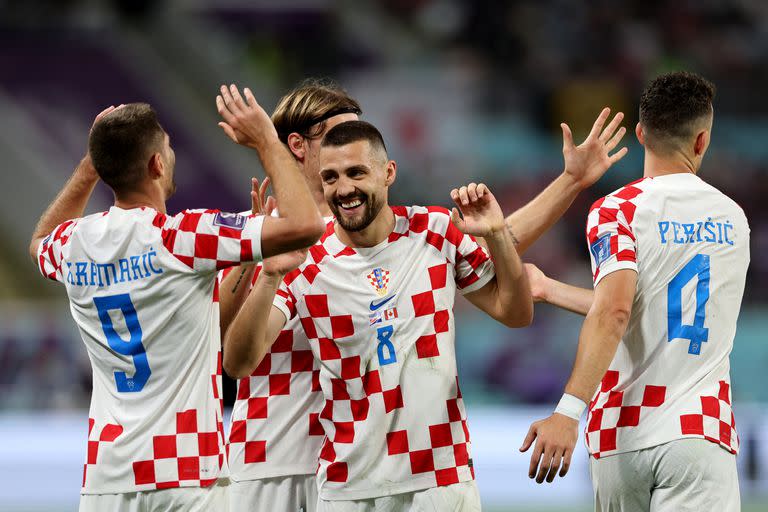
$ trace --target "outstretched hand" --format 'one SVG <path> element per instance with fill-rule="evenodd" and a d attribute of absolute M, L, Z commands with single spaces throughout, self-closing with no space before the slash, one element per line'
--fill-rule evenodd
<path fill-rule="evenodd" d="M 278 140 L 276 130 L 269 116 L 258 103 L 249 88 L 244 88 L 242 97 L 236 85 L 232 84 L 228 87 L 223 84 L 220 88 L 220 93 L 216 98 L 217 109 L 223 120 L 218 123 L 228 137 L 235 142 L 258 150 L 262 144 L 271 140 Z"/>
<path fill-rule="evenodd" d="M 625 116 L 622 112 L 617 113 L 608 125 L 604 129 L 603 127 L 610 114 L 610 109 L 606 107 L 600 113 L 587 137 L 580 145 L 576 146 L 569 126 L 565 122 L 560 125 L 563 132 L 563 152 L 565 163 L 565 172 L 573 178 L 582 189 L 590 186 L 594 183 L 614 164 L 624 157 L 628 151 L 627 147 L 623 147 L 614 154 L 610 154 L 622 139 L 626 131 L 625 127 L 618 127 Z"/>
<path fill-rule="evenodd" d="M 451 191 L 451 197 L 458 208 L 453 208 L 451 214 L 451 220 L 463 233 L 479 237 L 486 237 L 505 228 L 504 216 L 500 206 L 493 195 L 485 184 L 470 183 L 469 185 Z"/>
<path fill-rule="evenodd" d="M 564 477 L 567 473 L 571 463 L 571 459 L 578 436 L 578 421 L 558 413 L 554 413 L 548 418 L 532 423 L 520 449 L 521 453 L 527 451 L 535 441 L 535 445 L 531 457 L 528 475 L 531 479 L 535 478 L 537 483 L 542 483 L 545 479 L 549 484 L 553 481 L 559 470 L 560 477 Z"/>

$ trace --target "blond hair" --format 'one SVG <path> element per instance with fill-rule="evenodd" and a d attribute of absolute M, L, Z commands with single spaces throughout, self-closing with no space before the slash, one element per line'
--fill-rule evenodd
<path fill-rule="evenodd" d="M 340 86 L 331 80 L 307 79 L 280 100 L 272 116 L 272 120 L 281 141 L 287 143 L 288 136 L 292 133 L 297 133 L 306 138 L 315 137 L 324 131 L 325 120 L 336 115 L 347 113 L 362 114 L 359 103 L 348 95 Z"/>

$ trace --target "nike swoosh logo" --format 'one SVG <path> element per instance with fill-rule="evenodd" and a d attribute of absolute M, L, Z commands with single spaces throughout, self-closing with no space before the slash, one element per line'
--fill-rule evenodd
<path fill-rule="evenodd" d="M 375 311 L 391 300 L 397 295 L 395 294 L 382 300 L 377 303 L 376 301 L 371 301 L 370 304 L 370 309 L 371 311 Z"/>

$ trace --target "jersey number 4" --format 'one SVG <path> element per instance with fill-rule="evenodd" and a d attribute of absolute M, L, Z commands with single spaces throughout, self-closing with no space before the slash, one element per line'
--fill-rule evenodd
<path fill-rule="evenodd" d="M 132 357 L 135 368 L 134 376 L 130 377 L 123 371 L 115 371 L 114 376 L 118 392 L 138 392 L 142 390 L 151 375 L 151 371 L 148 362 L 145 348 L 142 343 L 142 331 L 135 307 L 128 293 L 102 297 L 97 297 L 93 299 L 96 306 L 103 331 L 110 347 L 119 354 Z M 116 331 L 109 311 L 120 311 L 123 316 L 129 335 L 129 341 L 124 340 Z"/>
<path fill-rule="evenodd" d="M 702 343 L 708 341 L 708 328 L 704 327 L 706 304 L 709 298 L 710 264 L 710 259 L 708 255 L 698 254 L 691 259 L 678 273 L 669 284 L 667 292 L 668 298 L 668 342 L 678 339 L 690 340 L 688 354 L 700 355 Z M 696 276 L 697 278 L 695 312 L 693 325 L 682 325 L 682 307 L 683 287 Z"/>

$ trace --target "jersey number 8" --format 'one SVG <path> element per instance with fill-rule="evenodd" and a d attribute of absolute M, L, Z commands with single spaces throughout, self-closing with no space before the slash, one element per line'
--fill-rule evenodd
<path fill-rule="evenodd" d="M 138 320 L 137 312 L 129 294 L 118 294 L 104 297 L 94 297 L 94 303 L 97 309 L 102 328 L 110 348 L 119 354 L 132 357 L 136 371 L 132 377 L 128 377 L 126 373 L 121 371 L 115 371 L 114 376 L 118 392 L 140 392 L 147 382 L 151 374 L 145 349 L 142 343 L 142 330 Z M 122 339 L 115 329 L 109 312 L 113 310 L 120 310 L 125 320 L 126 327 L 131 338 L 127 341 Z"/>

